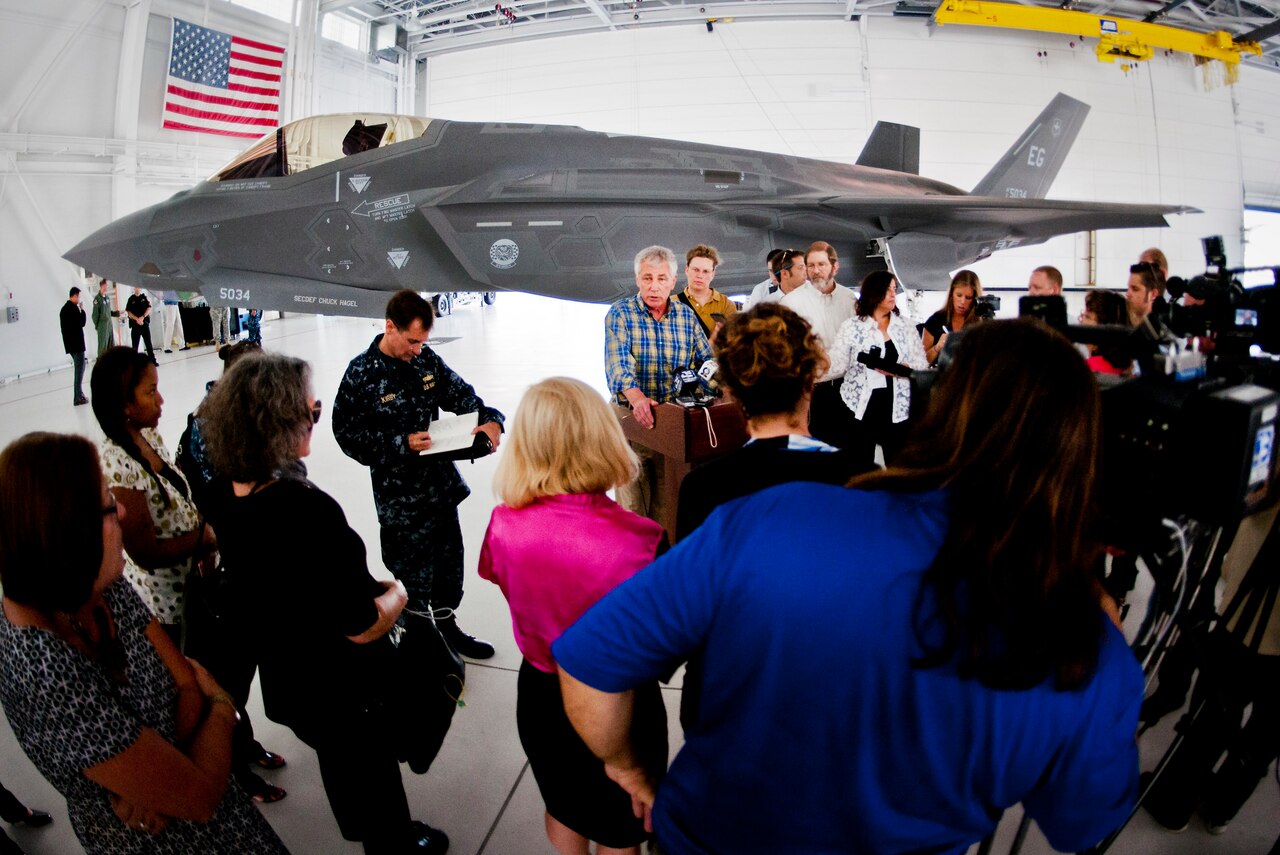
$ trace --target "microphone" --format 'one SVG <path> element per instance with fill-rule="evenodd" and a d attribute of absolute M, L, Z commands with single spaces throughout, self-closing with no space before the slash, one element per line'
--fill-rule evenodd
<path fill-rule="evenodd" d="M 708 359 L 701 365 L 697 371 L 697 375 L 705 384 L 711 384 L 718 374 L 718 362 L 714 359 Z"/>
<path fill-rule="evenodd" d="M 708 406 L 714 401 L 714 397 L 705 393 L 702 388 L 699 372 L 688 368 L 676 370 L 673 375 L 675 395 L 675 403 L 687 408 L 702 407 Z"/>

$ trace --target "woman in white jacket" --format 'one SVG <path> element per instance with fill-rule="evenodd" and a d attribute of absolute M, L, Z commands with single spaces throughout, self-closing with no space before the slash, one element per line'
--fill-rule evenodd
<path fill-rule="evenodd" d="M 857 360 L 857 355 L 879 347 L 882 358 L 919 370 L 928 369 L 928 361 L 919 336 L 913 324 L 901 316 L 896 307 L 897 279 L 888 271 L 875 271 L 863 279 L 854 317 L 843 323 L 830 350 L 831 366 L 826 375 L 828 379 L 843 375 L 840 395 L 854 417 L 849 422 L 849 436 L 844 447 L 869 461 L 873 460 L 876 444 L 881 445 L 887 463 L 905 442 L 910 405 L 910 381 L 867 366 Z"/>

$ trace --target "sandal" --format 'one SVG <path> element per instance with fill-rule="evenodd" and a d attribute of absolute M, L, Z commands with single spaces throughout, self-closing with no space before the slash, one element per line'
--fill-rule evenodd
<path fill-rule="evenodd" d="M 286 797 L 287 793 L 284 789 L 264 782 L 264 787 L 251 795 L 252 799 L 258 803 L 272 803 L 277 802 Z"/>
<path fill-rule="evenodd" d="M 282 788 L 272 785 L 255 773 L 245 768 L 242 773 L 236 775 L 242 788 L 249 794 L 254 801 L 261 804 L 278 802 L 287 796 L 287 792 Z"/>
<path fill-rule="evenodd" d="M 286 765 L 286 760 L 280 755 L 264 749 L 260 755 L 253 761 L 257 766 L 266 770 L 276 770 L 282 768 Z"/>

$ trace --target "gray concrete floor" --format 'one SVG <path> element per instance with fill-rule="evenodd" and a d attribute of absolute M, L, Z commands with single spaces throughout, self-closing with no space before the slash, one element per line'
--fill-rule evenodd
<path fill-rule="evenodd" d="M 473 492 L 460 511 L 467 552 L 466 596 L 460 610 L 461 625 L 471 633 L 493 640 L 499 652 L 492 661 L 469 665 L 465 708 L 459 710 L 438 760 L 425 777 L 403 772 L 414 815 L 448 831 L 457 855 L 555 855 L 543 833 L 542 804 L 517 738 L 514 716 L 517 671 L 520 661 L 504 600 L 497 588 L 476 576 L 476 558 L 494 501 L 490 489 L 494 459 L 460 466 Z M 438 321 L 433 336 L 442 340 L 436 351 L 490 403 L 511 416 L 525 387 L 551 374 L 575 376 L 604 391 L 602 360 L 604 307 L 503 293 L 494 306 L 465 305 Z M 342 840 L 324 797 L 313 754 L 285 729 L 265 719 L 256 691 L 250 707 L 262 743 L 288 757 L 289 767 L 266 776 L 289 791 L 287 799 L 261 809 L 294 853 L 359 853 L 360 846 Z M 1265 855 L 1280 832 L 1280 797 L 1274 776 L 1269 775 L 1238 819 L 1219 837 L 1210 837 L 1197 820 L 1181 836 L 1164 832 L 1139 811 L 1112 851 L 1124 854 Z M 316 393 L 330 414 L 334 393 L 349 359 L 367 346 L 383 324 L 369 320 L 294 316 L 264 323 L 264 346 L 311 361 Z M 89 407 L 71 407 L 71 367 L 0 386 L 0 447 L 30 430 L 79 432 L 96 440 L 102 437 Z M 81 851 L 68 823 L 61 797 L 40 777 L 15 742 L 6 721 L 0 725 L 0 780 L 28 804 L 53 812 L 56 822 L 43 830 L 9 829 L 10 835 L 34 855 L 62 855 Z M 378 531 L 367 470 L 341 454 L 325 418 L 315 432 L 309 466 L 313 480 L 340 501 L 351 523 L 370 547 L 371 570 L 383 574 L 378 553 Z M 207 382 L 217 377 L 222 367 L 211 346 L 160 356 L 160 389 L 166 400 L 160 430 L 172 449 Z M 1169 741 L 1170 720 L 1143 739 L 1144 768 L 1151 768 Z M 679 745 L 678 684 L 666 692 L 674 752 Z M 994 852 L 1006 853 L 1017 822 L 1016 809 L 1004 818 Z M 1033 827 L 1022 851 L 1031 855 L 1052 851 Z"/>

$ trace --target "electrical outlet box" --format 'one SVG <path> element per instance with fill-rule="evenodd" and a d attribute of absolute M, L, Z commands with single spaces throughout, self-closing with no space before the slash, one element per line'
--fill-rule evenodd
<path fill-rule="evenodd" d="M 8 323 L 16 323 L 19 319 L 19 311 L 18 307 L 7 307 L 6 314 L 6 319 Z"/>

